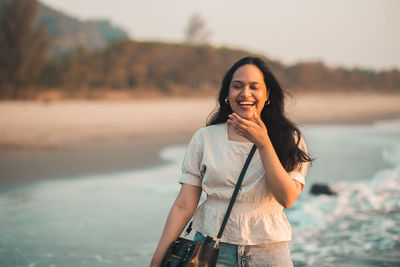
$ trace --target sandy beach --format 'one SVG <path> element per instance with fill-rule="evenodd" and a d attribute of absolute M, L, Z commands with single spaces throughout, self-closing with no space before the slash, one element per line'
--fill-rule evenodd
<path fill-rule="evenodd" d="M 0 186 L 22 181 L 60 177 L 73 177 L 85 174 L 111 172 L 140 168 L 162 163 L 158 156 L 159 149 L 167 145 L 186 144 L 195 130 L 205 125 L 207 117 L 215 107 L 217 101 L 213 98 L 160 98 L 156 99 L 126 100 L 122 101 L 84 101 L 36 102 L 31 101 L 17 102 L 5 101 L 0 103 Z M 361 93 L 336 93 L 326 94 L 302 93 L 289 96 L 286 101 L 286 111 L 289 117 L 299 125 L 313 123 L 366 123 L 381 119 L 400 116 L 400 95 Z"/>
<path fill-rule="evenodd" d="M 212 98 L 177 98 L 161 99 L 149 99 L 118 101 L 71 101 L 49 102 L 0 102 L 0 151 L 20 149 L 51 149 L 72 146 L 78 146 L 96 143 L 135 141 L 142 138 L 159 137 L 168 138 L 175 135 L 191 134 L 197 129 L 205 125 L 206 118 L 215 107 L 217 101 Z M 307 94 L 302 93 L 289 96 L 286 101 L 286 112 L 291 119 L 298 124 L 319 123 L 349 123 L 372 122 L 376 120 L 395 116 L 400 114 L 400 95 L 386 95 L 357 93 Z"/>

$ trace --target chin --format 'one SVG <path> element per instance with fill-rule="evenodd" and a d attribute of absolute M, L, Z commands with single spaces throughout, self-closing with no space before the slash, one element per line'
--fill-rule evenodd
<path fill-rule="evenodd" d="M 251 120 L 254 119 L 254 118 L 253 114 L 237 114 L 242 118 L 247 120 Z"/>

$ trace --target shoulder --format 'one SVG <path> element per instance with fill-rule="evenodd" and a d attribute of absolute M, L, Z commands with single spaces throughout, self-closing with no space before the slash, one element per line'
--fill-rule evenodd
<path fill-rule="evenodd" d="M 208 127 L 204 127 L 208 133 L 210 133 L 217 134 L 215 133 L 223 134 L 226 129 L 226 124 L 228 123 L 224 122 L 226 123 L 222 123 L 206 126 Z"/>
<path fill-rule="evenodd" d="M 189 144 L 189 146 L 193 146 L 198 148 L 203 147 L 214 147 L 218 145 L 222 141 L 225 136 L 224 134 L 226 130 L 226 125 L 223 123 L 220 124 L 212 125 L 200 128 L 193 135 Z"/>
<path fill-rule="evenodd" d="M 221 124 L 210 125 L 199 129 L 194 133 L 193 138 L 200 139 L 214 138 L 219 137 L 223 137 L 226 130 L 226 123 L 219 123 Z"/>

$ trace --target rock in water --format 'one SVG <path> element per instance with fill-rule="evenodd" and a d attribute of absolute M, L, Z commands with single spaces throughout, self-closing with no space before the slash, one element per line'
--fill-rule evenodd
<path fill-rule="evenodd" d="M 323 194 L 328 195 L 336 195 L 336 192 L 333 191 L 329 186 L 330 185 L 324 184 L 313 184 L 311 188 L 310 193 L 314 195 L 319 195 Z"/>

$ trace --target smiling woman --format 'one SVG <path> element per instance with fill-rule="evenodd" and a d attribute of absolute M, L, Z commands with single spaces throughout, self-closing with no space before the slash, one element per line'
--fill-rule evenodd
<path fill-rule="evenodd" d="M 151 266 L 159 266 L 169 246 L 180 234 L 187 223 L 193 216 L 193 228 L 196 232 L 194 239 L 199 242 L 206 242 L 206 236 L 213 237 L 220 250 L 217 266 L 293 266 L 288 245 L 291 238 L 291 229 L 282 209 L 292 206 L 303 189 L 308 164 L 311 160 L 300 132 L 283 114 L 283 91 L 275 78 L 261 59 L 248 56 L 235 63 L 224 77 L 219 95 L 219 109 L 211 116 L 207 126 L 197 131 L 189 144 L 183 164 L 181 177 L 178 182 L 182 184 L 181 190 L 170 212 L 158 246 L 154 254 Z M 235 189 L 236 181 L 250 151 L 255 146 L 258 150 L 251 160 L 237 195 L 236 201 L 230 213 L 226 212 L 228 205 Z M 197 208 L 202 190 L 208 198 Z M 225 225 L 225 213 L 230 215 Z"/>
<path fill-rule="evenodd" d="M 233 77 L 229 90 L 229 94 L 225 101 L 225 102 L 229 103 L 233 111 L 241 117 L 248 120 L 255 121 L 254 112 L 260 114 L 268 98 L 268 94 L 266 86 L 264 80 L 262 72 L 254 65 L 246 64 L 237 69 Z"/>
<path fill-rule="evenodd" d="M 289 171 L 294 169 L 298 163 L 311 161 L 305 150 L 305 145 L 298 128 L 285 116 L 284 109 L 284 92 L 279 83 L 264 61 L 256 57 L 245 57 L 234 64 L 224 77 L 219 95 L 219 109 L 209 117 L 208 125 L 214 125 L 222 123 L 229 122 L 229 115 L 240 112 L 239 117 L 244 116 L 251 116 L 241 118 L 254 121 L 253 114 L 256 112 L 268 130 L 268 134 L 264 133 L 270 140 L 279 159 L 284 168 Z M 249 112 L 243 113 L 245 105 L 239 106 L 238 101 L 234 101 L 230 102 L 230 96 L 239 94 L 238 99 L 240 101 L 244 99 L 250 100 L 256 106 L 247 111 Z M 242 86 L 244 81 L 240 81 L 241 89 L 235 88 L 239 76 L 253 86 L 251 91 Z M 232 134 L 231 138 L 242 138 L 232 131 L 232 126 L 228 129 Z M 263 98 L 262 95 L 268 95 Z"/>

